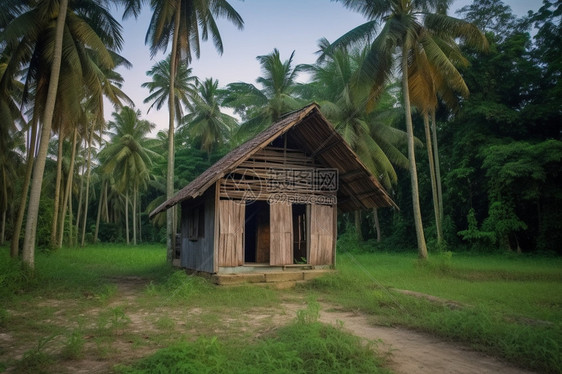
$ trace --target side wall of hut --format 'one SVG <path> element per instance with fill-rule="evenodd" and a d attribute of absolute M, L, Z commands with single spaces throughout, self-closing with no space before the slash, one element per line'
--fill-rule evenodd
<path fill-rule="evenodd" d="M 181 267 L 193 270 L 206 272 L 210 273 L 214 272 L 214 244 L 215 222 L 215 188 L 211 187 L 204 195 L 197 199 L 184 201 L 182 204 L 181 227 Z"/>

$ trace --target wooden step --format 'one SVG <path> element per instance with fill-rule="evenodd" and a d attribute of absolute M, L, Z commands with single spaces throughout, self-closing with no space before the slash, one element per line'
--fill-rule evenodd
<path fill-rule="evenodd" d="M 214 283 L 218 285 L 225 285 L 255 284 L 276 284 L 280 287 L 287 288 L 293 287 L 297 282 L 301 282 L 316 278 L 320 276 L 334 272 L 334 270 L 324 269 L 320 269 L 318 270 L 289 270 L 277 272 L 257 272 L 247 273 L 225 274 L 214 274 L 211 278 Z"/>

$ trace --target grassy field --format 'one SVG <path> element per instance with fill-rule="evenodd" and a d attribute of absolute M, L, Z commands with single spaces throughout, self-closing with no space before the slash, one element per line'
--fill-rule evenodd
<path fill-rule="evenodd" d="M 338 272 L 289 290 L 284 291 L 248 286 L 232 288 L 215 287 L 204 280 L 169 268 L 165 263 L 165 250 L 160 246 L 97 246 L 84 249 L 64 249 L 48 254 L 37 254 L 34 277 L 20 273 L 18 264 L 8 260 L 8 248 L 0 246 L 0 371 L 9 369 L 24 373 L 69 373 L 86 369 L 99 372 L 138 373 L 185 371 L 201 372 L 201 368 L 223 373 L 246 372 L 286 372 L 351 373 L 372 372 L 376 366 L 384 373 L 384 363 L 356 338 L 338 329 L 316 322 L 315 301 L 325 301 L 347 309 L 376 315 L 377 323 L 404 326 L 429 332 L 443 338 L 467 343 L 477 349 L 542 372 L 561 372 L 562 318 L 562 260 L 557 258 L 504 255 L 477 255 L 459 254 L 434 256 L 425 264 L 418 263 L 415 254 L 378 253 L 338 255 Z M 309 307 L 279 328 L 272 311 L 279 313 L 279 304 L 310 299 Z M 401 290 L 416 291 L 417 295 L 404 295 Z M 431 300 L 421 294 L 434 296 Z"/>
<path fill-rule="evenodd" d="M 311 282 L 306 289 L 329 301 L 378 316 L 379 323 L 402 325 L 429 332 L 444 338 L 468 343 L 474 348 L 506 359 L 521 366 L 546 372 L 562 372 L 562 259 L 554 257 L 534 257 L 509 254 L 495 255 L 446 254 L 433 256 L 427 263 L 419 263 L 415 254 L 391 253 L 359 254 L 344 253 L 338 256 L 338 274 Z M 402 294 L 397 290 L 408 290 L 437 297 L 443 300 L 434 300 Z"/>

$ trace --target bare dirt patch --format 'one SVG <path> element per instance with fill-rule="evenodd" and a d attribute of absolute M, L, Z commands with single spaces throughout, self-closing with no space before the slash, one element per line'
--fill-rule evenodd
<path fill-rule="evenodd" d="M 517 368 L 501 360 L 474 351 L 467 347 L 457 343 L 447 342 L 432 336 L 418 332 L 402 328 L 378 326 L 374 325 L 368 316 L 361 314 L 334 310 L 324 307 L 320 314 L 320 321 L 330 324 L 338 324 L 338 320 L 343 322 L 343 328 L 355 335 L 369 340 L 380 341 L 378 347 L 381 353 L 388 355 L 388 367 L 397 373 L 403 374 L 410 373 L 429 374 L 439 373 L 462 374 L 528 374 L 532 372 Z"/>

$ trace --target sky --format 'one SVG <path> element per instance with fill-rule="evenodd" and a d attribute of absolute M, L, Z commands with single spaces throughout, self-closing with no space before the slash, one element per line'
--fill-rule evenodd
<path fill-rule="evenodd" d="M 191 65 L 193 75 L 202 79 L 211 78 L 218 79 L 220 88 L 234 82 L 245 82 L 254 84 L 261 72 L 256 56 L 271 54 L 275 47 L 279 50 L 282 61 L 288 60 L 294 50 L 293 66 L 304 63 L 311 64 L 317 60 L 318 42 L 323 36 L 332 42 L 350 30 L 366 21 L 364 17 L 343 7 L 341 3 L 327 0 L 228 0 L 244 20 L 244 30 L 239 30 L 226 20 L 219 21 L 219 30 L 223 40 L 224 50 L 221 56 L 217 51 L 211 41 L 202 42 L 200 60 L 194 59 Z M 143 100 L 149 95 L 149 90 L 140 86 L 151 79 L 145 74 L 156 63 L 164 58 L 165 54 L 161 53 L 151 58 L 149 48 L 144 42 L 151 14 L 147 3 L 138 19 L 131 18 L 122 22 L 123 27 L 124 47 L 121 54 L 133 64 L 132 69 L 118 68 L 124 79 L 123 89 L 142 113 L 142 117 L 156 124 L 156 131 L 168 129 L 168 114 L 167 107 L 158 111 L 154 108 L 148 111 L 150 103 L 143 104 Z M 539 10 L 542 0 L 504 0 L 504 4 L 509 5 L 514 13 L 519 16 L 526 15 L 528 10 Z M 452 7 L 453 11 L 472 2 L 468 0 L 455 0 Z M 112 106 L 106 104 L 106 121 L 111 119 Z M 115 11 L 114 17 L 120 21 L 122 14 Z"/>

